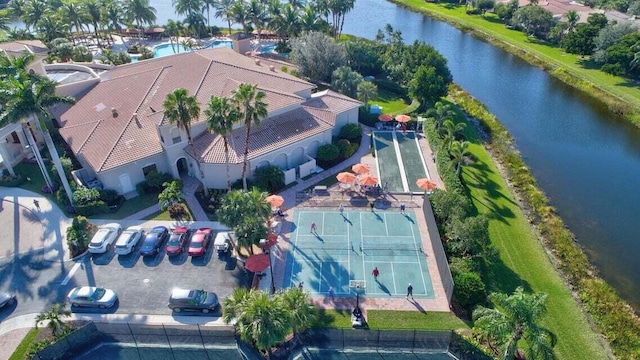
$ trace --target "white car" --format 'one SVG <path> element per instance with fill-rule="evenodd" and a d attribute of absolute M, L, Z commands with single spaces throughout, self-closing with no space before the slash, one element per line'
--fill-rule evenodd
<path fill-rule="evenodd" d="M 130 226 L 124 231 L 122 233 L 118 238 L 115 245 L 115 250 L 116 254 L 121 255 L 128 255 L 140 240 L 143 232 L 143 228 L 139 226 Z"/>
<path fill-rule="evenodd" d="M 122 230 L 121 226 L 116 223 L 111 223 L 99 226 L 98 230 L 93 237 L 89 245 L 89 252 L 94 253 L 105 253 L 108 249 L 111 244 L 113 244 L 116 239 L 120 234 Z"/>
<path fill-rule="evenodd" d="M 67 300 L 71 305 L 73 307 L 90 307 L 109 308 L 113 306 L 117 300 L 117 295 L 113 290 L 102 288 L 85 286 L 83 287 L 77 287 L 71 290 L 67 296 Z"/>

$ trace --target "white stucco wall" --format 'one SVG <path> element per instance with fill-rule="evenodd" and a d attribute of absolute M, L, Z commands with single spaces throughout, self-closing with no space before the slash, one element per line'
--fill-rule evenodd
<path fill-rule="evenodd" d="M 122 194 L 122 186 L 120 182 L 120 175 L 124 174 L 128 174 L 132 185 L 134 189 L 137 184 L 145 180 L 144 177 L 143 168 L 150 165 L 155 164 L 158 172 L 171 173 L 169 166 L 167 163 L 165 155 L 161 153 L 153 156 L 149 157 L 106 171 L 101 172 L 97 174 L 97 178 L 102 182 L 104 188 L 116 190 L 120 194 Z"/>
<path fill-rule="evenodd" d="M 358 107 L 350 110 L 343 113 L 337 115 L 336 120 L 336 125 L 333 130 L 333 135 L 338 136 L 341 128 L 345 125 L 349 123 L 358 123 L 358 115 L 359 117 Z"/>

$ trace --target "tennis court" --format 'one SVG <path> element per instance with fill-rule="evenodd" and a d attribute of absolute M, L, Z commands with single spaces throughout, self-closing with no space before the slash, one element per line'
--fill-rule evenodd
<path fill-rule="evenodd" d="M 396 298 L 405 296 L 408 284 L 412 284 L 414 297 L 426 299 L 435 298 L 418 227 L 414 213 L 410 211 L 405 215 L 397 211 L 377 211 L 345 210 L 342 215 L 337 209 L 333 211 L 311 210 L 295 210 L 293 216 L 294 225 L 290 241 L 285 271 L 283 287 L 297 286 L 301 281 L 305 290 L 316 296 L 327 296 L 330 287 L 334 288 L 335 296 L 353 296 L 355 292 L 354 285 L 359 282 L 366 297 L 387 297 Z M 376 282 L 372 274 L 374 267 L 378 267 L 379 275 Z M 312 222 L 316 224 L 316 232 L 311 231 Z"/>
<path fill-rule="evenodd" d="M 423 192 L 416 186 L 416 180 L 422 178 L 429 177 L 420 148 L 416 139 L 416 133 L 413 131 L 402 132 L 396 131 L 375 131 L 373 144 L 374 143 L 379 174 L 380 182 L 388 184 L 389 191 L 396 192 Z"/>

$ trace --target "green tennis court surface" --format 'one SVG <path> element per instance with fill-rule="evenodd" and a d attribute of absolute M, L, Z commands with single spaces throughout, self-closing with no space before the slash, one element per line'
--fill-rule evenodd
<path fill-rule="evenodd" d="M 409 282 L 413 287 L 414 298 L 435 298 L 418 227 L 413 211 L 403 215 L 396 211 L 344 211 L 344 216 L 337 211 L 295 210 L 293 218 L 294 223 L 286 265 L 283 287 L 297 286 L 301 281 L 305 290 L 316 296 L 328 294 L 329 288 L 333 287 L 336 296 L 352 296 L 355 290 L 349 286 L 351 281 L 360 281 L 367 297 L 405 297 Z M 374 267 L 378 267 L 379 275 L 376 282 L 372 274 Z M 316 223 L 317 231 L 311 232 L 311 223 Z"/>
<path fill-rule="evenodd" d="M 398 131 L 376 131 L 374 134 L 374 143 L 379 172 L 379 176 L 381 184 L 388 183 L 388 191 L 397 192 L 421 192 L 416 183 L 417 179 L 428 177 L 426 168 L 422 154 L 416 139 L 416 134 L 412 130 L 405 133 Z"/>

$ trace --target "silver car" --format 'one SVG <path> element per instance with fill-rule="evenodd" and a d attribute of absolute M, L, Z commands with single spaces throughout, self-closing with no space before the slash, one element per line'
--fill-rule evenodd
<path fill-rule="evenodd" d="M 14 293 L 4 292 L 0 292 L 0 309 L 11 306 L 12 305 L 16 302 L 16 296 Z"/>
<path fill-rule="evenodd" d="M 111 223 L 99 226 L 98 230 L 93 237 L 89 245 L 89 252 L 94 253 L 105 253 L 108 249 L 111 244 L 113 244 L 116 239 L 120 234 L 122 230 L 120 224 L 114 223 Z"/>
<path fill-rule="evenodd" d="M 139 241 L 141 239 L 143 231 L 142 227 L 138 226 L 130 226 L 124 231 L 122 233 L 118 238 L 115 245 L 115 252 L 119 255 L 125 255 L 129 254 Z"/>
<path fill-rule="evenodd" d="M 113 290 L 97 287 L 83 286 L 85 287 L 77 287 L 71 290 L 67 296 L 67 300 L 71 305 L 73 307 L 90 307 L 109 308 L 113 306 L 117 300 L 117 295 Z"/>

